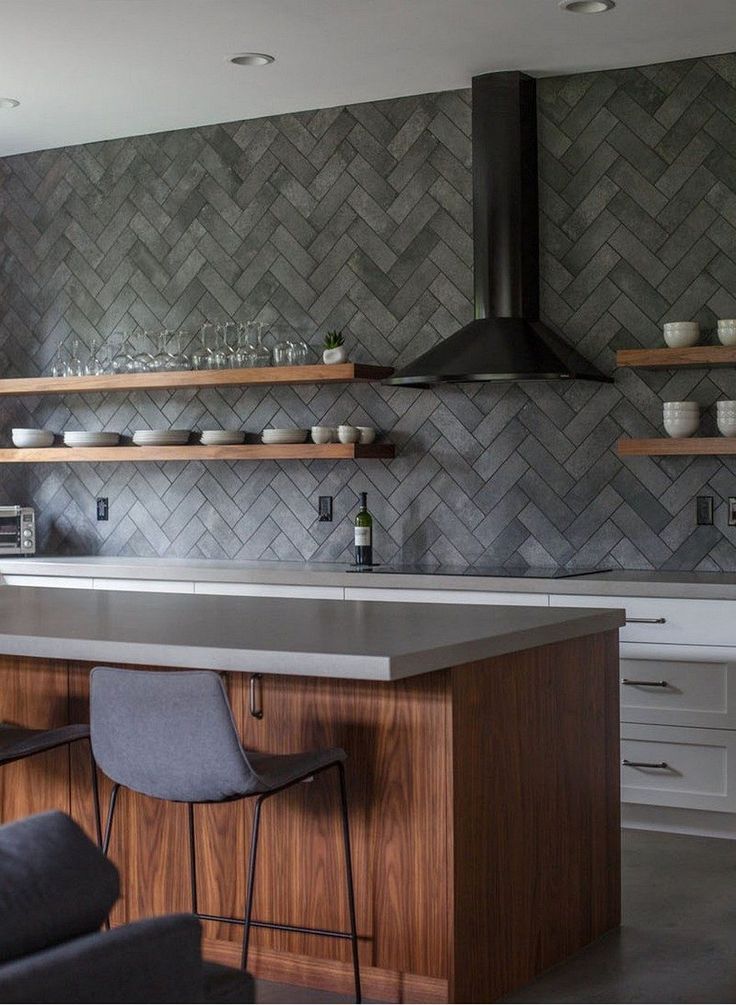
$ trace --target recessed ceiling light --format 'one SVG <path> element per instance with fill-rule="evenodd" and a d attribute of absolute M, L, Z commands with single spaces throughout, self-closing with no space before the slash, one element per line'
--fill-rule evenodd
<path fill-rule="evenodd" d="M 275 57 L 271 55 L 262 53 L 249 52 L 247 53 L 242 53 L 227 57 L 230 63 L 240 66 L 262 66 L 275 62 Z"/>
<path fill-rule="evenodd" d="M 560 7 L 570 12 L 590 14 L 595 14 L 607 12 L 615 7 L 615 0 L 560 0 Z"/>
<path fill-rule="evenodd" d="M 12 109 L 17 107 L 20 105 L 20 101 L 16 99 L 4 97 L 0 99 L 0 109 Z"/>

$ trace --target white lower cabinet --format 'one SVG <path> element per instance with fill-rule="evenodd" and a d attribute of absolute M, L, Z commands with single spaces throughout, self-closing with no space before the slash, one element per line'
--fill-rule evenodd
<path fill-rule="evenodd" d="M 622 798 L 624 802 L 689 809 L 736 812 L 736 731 L 623 723 L 621 745 L 622 769 Z"/>
<path fill-rule="evenodd" d="M 4 585 L 43 588 L 86 589 L 93 589 L 94 583 L 93 578 L 79 577 L 48 576 L 5 574 L 2 578 Z"/>
<path fill-rule="evenodd" d="M 671 661 L 661 659 L 633 660 L 623 658 L 620 662 L 621 694 L 621 718 L 623 722 L 729 729 L 736 729 L 736 664 Z"/>
<path fill-rule="evenodd" d="M 111 578 L 99 578 L 94 580 L 94 588 L 98 590 L 107 590 L 129 592 L 143 592 L 189 594 L 194 593 L 194 583 L 181 581 L 135 580 Z"/>
<path fill-rule="evenodd" d="M 255 584 L 203 582 L 196 582 L 194 586 L 194 593 L 201 594 L 223 596 L 284 597 L 314 599 L 332 599 L 341 600 L 345 597 L 343 587 Z"/>
<path fill-rule="evenodd" d="M 549 600 L 547 594 L 529 593 L 520 593 L 486 592 L 463 590 L 403 589 L 383 588 L 349 588 L 345 588 L 345 599 L 350 600 L 394 601 L 403 602 L 492 605 L 548 606 Z"/>

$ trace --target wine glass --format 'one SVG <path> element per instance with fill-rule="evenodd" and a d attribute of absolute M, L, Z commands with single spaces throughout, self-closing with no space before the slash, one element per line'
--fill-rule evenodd
<path fill-rule="evenodd" d="M 104 372 L 102 364 L 100 360 L 100 349 L 97 340 L 93 339 L 90 348 L 88 357 L 84 367 L 84 374 L 90 376 L 95 376 Z"/>
<path fill-rule="evenodd" d="M 76 336 L 72 340 L 67 359 L 66 376 L 84 376 L 85 370 L 81 357 L 80 344 L 79 340 Z"/>
<path fill-rule="evenodd" d="M 54 377 L 63 377 L 68 375 L 69 357 L 68 352 L 64 344 L 60 344 L 54 357 L 50 374 Z"/>
<path fill-rule="evenodd" d="M 263 340 L 265 325 L 261 322 L 250 321 L 247 326 L 247 361 L 246 365 L 250 367 L 267 367 L 272 365 L 271 351 L 263 344 Z"/>

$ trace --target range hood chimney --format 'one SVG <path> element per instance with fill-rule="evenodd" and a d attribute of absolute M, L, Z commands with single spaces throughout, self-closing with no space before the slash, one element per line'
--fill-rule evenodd
<path fill-rule="evenodd" d="M 533 78 L 519 72 L 498 72 L 473 77 L 472 89 L 474 262 L 475 320 L 394 374 L 384 383 L 426 388 L 443 382 L 549 380 L 581 379 L 607 382 L 611 380 L 580 356 L 561 336 L 539 320 L 539 261 L 536 84 Z"/>

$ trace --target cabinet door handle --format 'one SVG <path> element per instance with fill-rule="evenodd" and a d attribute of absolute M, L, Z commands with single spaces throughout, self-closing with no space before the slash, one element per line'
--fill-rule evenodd
<path fill-rule="evenodd" d="M 670 768 L 667 762 L 642 762 L 623 759 L 621 765 L 637 768 L 662 769 Z"/>
<path fill-rule="evenodd" d="M 640 686 L 665 688 L 669 686 L 667 681 L 663 680 L 656 681 L 650 680 L 641 680 L 624 678 L 620 680 L 621 685 L 630 686 Z"/>
<path fill-rule="evenodd" d="M 263 711 L 258 692 L 259 692 L 258 683 L 262 679 L 262 674 L 251 674 L 249 684 L 249 712 L 252 717 L 259 719 L 263 719 Z"/>
<path fill-rule="evenodd" d="M 629 624 L 635 623 L 642 624 L 666 624 L 666 618 L 662 617 L 657 618 L 626 618 L 626 623 Z"/>

